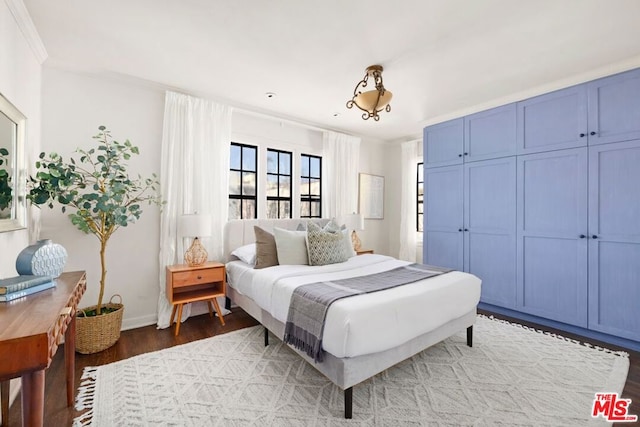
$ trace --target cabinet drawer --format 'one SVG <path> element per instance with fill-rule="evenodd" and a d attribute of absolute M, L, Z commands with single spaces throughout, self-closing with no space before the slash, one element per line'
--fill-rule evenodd
<path fill-rule="evenodd" d="M 173 272 L 173 287 L 175 288 L 185 286 L 190 286 L 199 284 L 203 284 L 215 282 L 220 282 L 224 280 L 224 268 L 213 268 L 209 269 L 204 269 L 192 271 Z"/>

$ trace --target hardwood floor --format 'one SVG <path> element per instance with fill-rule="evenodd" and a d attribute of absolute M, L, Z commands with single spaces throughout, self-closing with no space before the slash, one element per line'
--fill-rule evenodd
<path fill-rule="evenodd" d="M 225 316 L 226 325 L 222 326 L 217 319 L 212 319 L 206 314 L 190 318 L 181 325 L 180 336 L 174 337 L 174 328 L 157 330 L 155 325 L 122 332 L 121 337 L 117 344 L 102 352 L 91 355 L 76 354 L 76 390 L 79 384 L 82 371 L 86 366 L 102 365 L 131 357 L 136 355 L 186 343 L 258 324 L 255 320 L 239 308 L 234 308 L 231 314 Z M 73 420 L 78 414 L 75 409 L 66 407 L 65 378 L 63 350 L 59 348 L 50 367 L 46 372 L 45 413 L 45 426 L 70 426 Z M 632 399 L 630 414 L 640 415 L 640 353 L 632 352 L 606 344 L 590 341 L 592 344 L 616 350 L 624 350 L 630 354 L 630 369 L 622 397 Z M 21 426 L 21 405 L 19 395 L 10 409 L 9 426 Z M 513 321 L 538 329 L 552 332 L 580 341 L 580 337 L 530 323 L 522 322 L 502 316 L 494 315 L 495 317 Z M 627 426 L 630 424 L 626 423 L 619 426 Z M 481 312 L 488 315 L 492 313 Z"/>

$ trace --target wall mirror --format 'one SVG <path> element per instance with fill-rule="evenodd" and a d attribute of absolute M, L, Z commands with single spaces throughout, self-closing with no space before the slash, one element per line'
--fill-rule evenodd
<path fill-rule="evenodd" d="M 23 114 L 0 93 L 0 232 L 5 232 L 26 228 L 26 202 L 25 198 L 26 184 L 26 177 L 24 163 L 24 140 L 26 120 Z"/>

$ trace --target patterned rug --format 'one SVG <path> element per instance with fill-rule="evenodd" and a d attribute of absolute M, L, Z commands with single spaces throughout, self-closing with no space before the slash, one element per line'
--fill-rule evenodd
<path fill-rule="evenodd" d="M 87 410 L 74 421 L 75 426 L 388 426 L 558 426 L 611 425 L 600 418 L 592 419 L 591 410 L 595 392 L 622 392 L 629 366 L 628 357 L 625 353 L 590 347 L 514 324 L 479 316 L 474 327 L 474 347 L 467 348 L 465 330 L 353 388 L 353 420 L 343 419 L 343 392 L 273 336 L 269 347 L 264 347 L 263 328 L 257 326 L 143 355 L 103 366 L 86 368 L 78 394 L 76 409 Z"/>

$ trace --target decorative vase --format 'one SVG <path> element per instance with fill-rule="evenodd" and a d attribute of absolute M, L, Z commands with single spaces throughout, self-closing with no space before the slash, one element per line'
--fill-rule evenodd
<path fill-rule="evenodd" d="M 50 239 L 40 240 L 34 244 L 29 246 L 21 251 L 16 260 L 16 269 L 19 275 L 47 275 L 56 278 L 62 273 L 67 259 L 67 252 L 62 245 L 54 243 Z"/>

